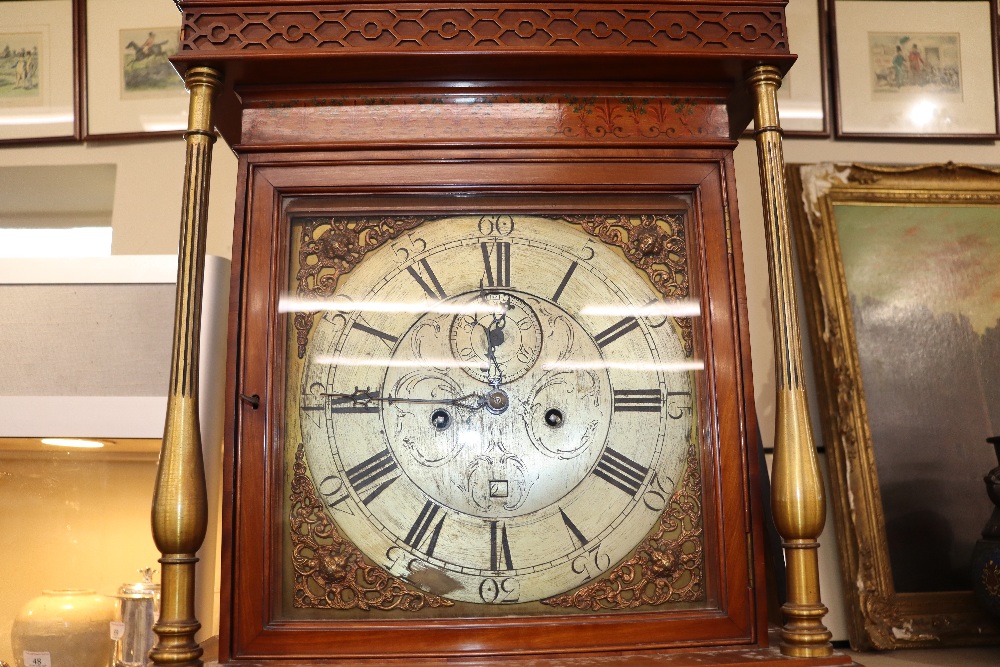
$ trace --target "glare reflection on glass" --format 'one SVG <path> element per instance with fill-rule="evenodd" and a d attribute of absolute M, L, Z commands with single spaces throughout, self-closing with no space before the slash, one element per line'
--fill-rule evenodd
<path fill-rule="evenodd" d="M 179 131 L 187 128 L 187 110 L 185 106 L 182 112 L 173 114 L 140 114 L 139 121 L 144 131 L 150 132 L 165 131 Z"/>
<path fill-rule="evenodd" d="M 813 105 L 797 105 L 783 99 L 780 103 L 779 115 L 782 120 L 823 120 L 823 112 L 822 108 L 811 106 Z"/>
<path fill-rule="evenodd" d="M 938 110 L 937 105 L 927 100 L 920 100 L 911 105 L 908 116 L 913 124 L 919 127 L 923 127 L 929 125 L 934 119 Z"/>
<path fill-rule="evenodd" d="M 543 363 L 542 368 L 546 370 L 592 370 L 601 369 L 635 371 L 644 371 L 683 372 L 704 370 L 704 362 L 699 360 L 689 361 L 653 363 L 635 362 L 619 362 L 603 360 L 595 361 L 581 361 L 549 362 Z"/>
<path fill-rule="evenodd" d="M 286 296 L 279 298 L 278 311 L 283 313 L 290 312 L 311 312 L 324 311 L 386 313 L 424 313 L 447 314 L 502 314 L 505 310 L 501 304 L 480 302 L 458 303 L 431 301 L 401 302 L 361 302 L 357 303 L 341 300 L 313 300 Z"/>
<path fill-rule="evenodd" d="M 581 315 L 601 315 L 621 317 L 629 316 L 634 317 L 650 317 L 659 316 L 682 317 L 695 317 L 701 314 L 699 302 L 692 300 L 684 300 L 670 303 L 656 302 L 640 306 L 598 305 L 597 304 L 584 306 L 580 311 Z"/>
<path fill-rule="evenodd" d="M 346 357 L 323 355 L 315 357 L 314 363 L 326 365 L 349 366 L 364 366 L 410 368 L 461 368 L 480 369 L 484 365 L 480 362 L 463 361 L 452 359 L 416 359 L 412 360 L 400 359 L 373 358 Z"/>
<path fill-rule="evenodd" d="M 104 443 L 100 441 L 83 439 L 57 438 L 45 438 L 40 441 L 47 445 L 64 447 L 94 449 L 104 447 Z"/>
<path fill-rule="evenodd" d="M 4 126 L 29 125 L 58 124 L 72 123 L 75 119 L 71 110 L 64 112 L 11 115 L 4 115 L 0 116 L 0 125 Z"/>

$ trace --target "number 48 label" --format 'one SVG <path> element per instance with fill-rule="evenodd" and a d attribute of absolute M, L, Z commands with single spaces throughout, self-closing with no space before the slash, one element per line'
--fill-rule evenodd
<path fill-rule="evenodd" d="M 23 661 L 26 667 L 52 667 L 50 652 L 23 651 Z"/>

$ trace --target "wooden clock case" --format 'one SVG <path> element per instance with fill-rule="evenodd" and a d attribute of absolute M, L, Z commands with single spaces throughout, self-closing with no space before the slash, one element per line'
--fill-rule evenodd
<path fill-rule="evenodd" d="M 739 258 L 739 243 L 727 234 L 726 198 L 731 194 L 731 165 L 724 151 L 680 152 L 676 150 L 648 152 L 639 169 L 631 152 L 608 151 L 582 156 L 578 150 L 532 149 L 501 150 L 475 156 L 448 148 L 429 156 L 419 151 L 393 149 L 391 156 L 364 152 L 311 155 L 307 165 L 294 159 L 249 163 L 249 206 L 239 240 L 243 261 L 238 279 L 242 289 L 234 373 L 238 393 L 261 395 L 261 409 L 248 411 L 241 403 L 232 403 L 235 446 L 227 457 L 239 461 L 230 510 L 238 517 L 225 565 L 233 574 L 223 598 L 240 602 L 226 621 L 234 655 L 266 656 L 269 652 L 293 650 L 309 657 L 337 654 L 354 659 L 370 650 L 372 638 L 391 633 L 392 642 L 378 648 L 383 658 L 432 657 L 440 652 L 478 655 L 618 651 L 638 646 L 682 648 L 698 642 L 747 644 L 760 640 L 765 630 L 762 597 L 763 568 L 747 559 L 763 548 L 750 527 L 761 520 L 759 504 L 746 505 L 757 470 L 751 466 L 746 433 L 754 433 L 750 375 L 741 359 L 747 358 L 745 316 L 740 307 L 742 289 L 733 270 Z M 702 511 L 704 515 L 705 597 L 698 610 L 609 615 L 589 627 L 580 615 L 421 621 L 371 620 L 337 622 L 335 644 L 325 634 L 309 632 L 318 622 L 283 620 L 260 624 L 280 602 L 275 591 L 280 590 L 281 520 L 267 523 L 268 505 L 279 503 L 284 469 L 267 461 L 280 457 L 283 364 L 276 346 L 288 336 L 274 312 L 287 269 L 273 259 L 287 256 L 288 230 L 282 223 L 281 197 L 301 198 L 311 191 L 335 199 L 337 193 L 363 194 L 374 212 L 385 212 L 387 199 L 408 195 L 407 213 L 429 199 L 432 212 L 530 211 L 544 213 L 645 210 L 676 194 L 690 194 L 697 204 L 688 225 L 692 233 L 692 281 L 703 286 L 702 300 L 713 312 L 712 324 L 694 332 L 713 370 L 705 380 Z"/>
<path fill-rule="evenodd" d="M 782 2 L 719 0 L 710 3 L 438 5 L 403 1 L 350 6 L 342 3 L 181 0 L 184 28 L 178 70 L 207 65 L 224 73 L 215 123 L 240 160 L 234 239 L 227 396 L 220 661 L 235 664 L 417 664 L 518 662 L 626 660 L 628 664 L 846 664 L 842 658 L 796 660 L 767 649 L 765 579 L 749 343 L 732 152 L 754 109 L 743 79 L 754 66 L 771 65 L 784 72 L 790 65 Z M 647 212 L 680 195 L 690 202 L 686 225 L 692 288 L 706 315 L 694 326 L 698 352 L 705 358 L 700 449 L 705 563 L 704 598 L 693 608 L 522 617 L 319 620 L 282 617 L 283 466 L 281 448 L 282 351 L 286 323 L 275 308 L 288 281 L 289 203 L 315 200 L 383 213 L 399 210 L 434 213 L 479 213 L 504 208 L 538 213 Z"/>

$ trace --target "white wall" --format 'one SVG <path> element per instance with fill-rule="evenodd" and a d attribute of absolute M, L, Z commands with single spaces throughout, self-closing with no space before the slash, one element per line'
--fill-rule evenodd
<path fill-rule="evenodd" d="M 182 138 L 172 138 L 140 143 L 101 143 L 86 145 L 73 144 L 38 147 L 0 148 L 0 167 L 117 164 L 112 221 L 112 254 L 177 254 L 184 166 L 185 148 Z M 207 254 L 229 258 L 231 254 L 232 228 L 237 161 L 230 149 L 221 141 L 215 146 L 211 187 L 212 199 L 208 221 Z M 60 183 L 39 184 L 39 197 L 61 197 Z"/>

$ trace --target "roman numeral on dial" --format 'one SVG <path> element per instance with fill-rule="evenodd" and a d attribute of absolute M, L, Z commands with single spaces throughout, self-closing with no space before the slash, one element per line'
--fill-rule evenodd
<path fill-rule="evenodd" d="M 613 390 L 613 412 L 660 412 L 662 404 L 662 394 L 660 389 L 638 389 L 634 390 Z"/>
<path fill-rule="evenodd" d="M 490 287 L 510 287 L 510 260 L 511 244 L 507 242 L 481 242 L 481 248 L 484 264 L 486 285 Z M 492 253 L 489 247 L 493 246 Z"/>
<path fill-rule="evenodd" d="M 637 495 L 647 474 L 649 469 L 613 449 L 608 447 L 599 460 L 593 472 L 595 476 L 609 483 L 633 497 Z"/>
<path fill-rule="evenodd" d="M 572 521 L 560 506 L 560 513 L 564 524 L 570 536 L 570 539 L 576 548 L 580 548 L 586 544 L 588 540 Z"/>
<path fill-rule="evenodd" d="M 429 557 L 433 556 L 433 552 L 435 548 L 447 513 L 438 505 L 429 499 L 425 504 L 403 542 L 411 547 L 422 551 Z M 426 537 L 428 539 L 427 548 L 422 547 Z M 433 523 L 437 517 L 437 524 Z M 430 533 L 428 538 L 428 530 Z"/>
<path fill-rule="evenodd" d="M 390 348 L 398 341 L 398 337 L 356 321 L 351 325 L 353 329 L 355 329 L 380 339 Z"/>
<path fill-rule="evenodd" d="M 577 261 L 573 261 L 569 267 L 552 298 L 552 301 L 557 302 L 565 289 L 578 265 Z"/>
<path fill-rule="evenodd" d="M 599 348 L 603 348 L 607 345 L 638 328 L 640 324 L 635 316 L 629 316 L 620 320 L 613 325 L 595 335 L 594 339 Z"/>
<path fill-rule="evenodd" d="M 491 536 L 490 534 L 491 553 L 490 560 L 490 570 L 494 571 L 509 570 L 514 570 L 513 566 L 507 534 L 506 526 L 497 521 L 493 520 L 490 523 Z"/>
<path fill-rule="evenodd" d="M 422 266 L 430 281 L 430 285 L 412 266 L 407 267 L 407 271 L 412 277 L 431 299 L 439 299 L 443 300 L 448 297 L 430 266 L 426 258 L 417 262 Z"/>
<path fill-rule="evenodd" d="M 346 471 L 348 481 L 362 499 L 362 502 L 366 505 L 376 498 L 400 477 L 397 464 L 388 449 L 384 450 Z"/>

